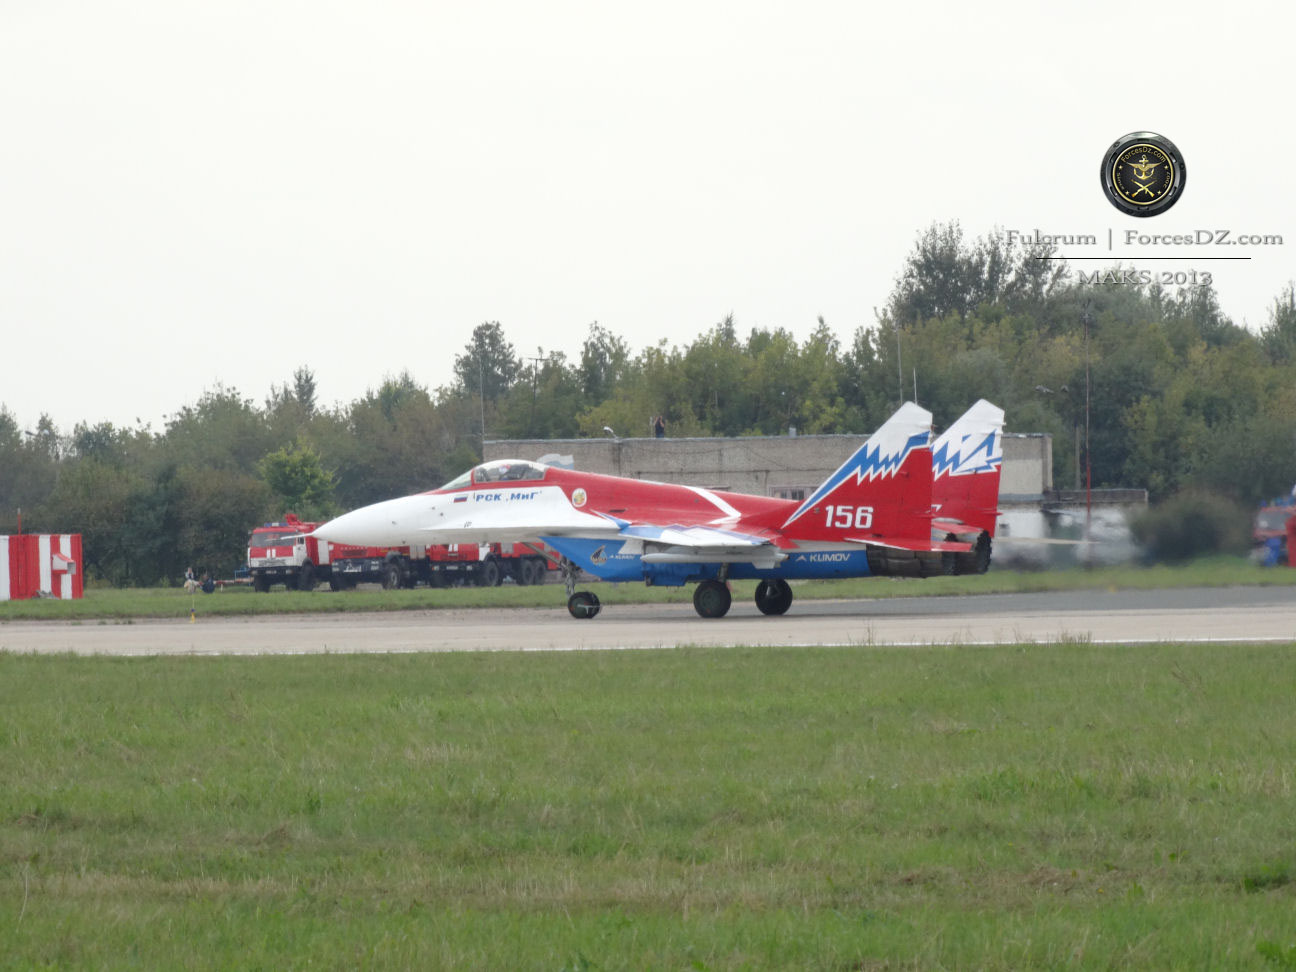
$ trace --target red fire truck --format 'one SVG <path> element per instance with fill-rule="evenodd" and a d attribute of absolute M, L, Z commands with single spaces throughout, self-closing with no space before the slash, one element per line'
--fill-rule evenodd
<path fill-rule="evenodd" d="M 378 582 L 388 589 L 412 587 L 421 582 L 438 588 L 459 585 L 498 586 L 508 577 L 520 585 L 544 583 L 549 571 L 558 569 L 558 555 L 539 542 L 475 545 L 437 545 L 390 548 L 362 547 L 329 543 L 309 536 L 319 523 L 301 521 L 289 513 L 283 520 L 264 524 L 253 529 L 248 542 L 247 566 L 255 591 L 264 592 L 280 582 L 289 590 L 312 590 L 325 579 L 333 590 L 350 589 L 363 582 Z"/>

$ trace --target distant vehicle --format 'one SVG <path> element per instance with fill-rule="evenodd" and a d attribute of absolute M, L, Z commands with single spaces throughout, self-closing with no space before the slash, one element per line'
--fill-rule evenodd
<path fill-rule="evenodd" d="M 662 587 L 698 583 L 692 600 L 699 616 L 722 618 L 732 605 L 728 579 L 758 579 L 755 600 L 761 613 L 781 616 L 792 604 L 791 578 L 918 576 L 979 572 L 987 569 L 995 526 L 1002 455 L 1003 410 L 982 400 L 930 448 L 932 413 L 908 402 L 803 502 L 581 472 L 520 460 L 498 460 L 480 464 L 439 489 L 368 506 L 337 518 L 313 530 L 314 539 L 349 544 L 488 543 L 535 535 L 563 555 L 570 614 L 585 620 L 600 613 L 596 594 L 575 589 L 578 568 L 609 581 L 638 581 Z"/>
<path fill-rule="evenodd" d="M 280 582 L 289 590 L 313 591 L 320 582 L 327 581 L 334 591 L 350 589 L 363 582 L 381 583 L 387 589 L 412 587 L 421 582 L 436 587 L 470 584 L 494 587 L 510 577 L 519 585 L 544 583 L 550 570 L 557 571 L 558 556 L 538 543 L 499 544 L 405 545 L 394 547 L 374 547 L 332 543 L 310 535 L 321 524 L 302 521 L 290 513 L 282 520 L 257 526 L 249 536 L 246 571 L 256 592 L 265 592 Z"/>
<path fill-rule="evenodd" d="M 1289 499 L 1277 499 L 1263 506 L 1257 512 L 1253 525 L 1253 558 L 1265 566 L 1289 565 L 1288 534 L 1287 523 L 1296 513 L 1296 503 Z"/>
<path fill-rule="evenodd" d="M 326 545 L 322 564 L 319 541 L 306 535 L 318 524 L 302 522 L 290 514 L 282 521 L 270 522 L 254 528 L 248 540 L 247 565 L 253 588 L 259 592 L 267 592 L 274 584 L 283 583 L 288 590 L 313 590 L 322 576 L 329 575 Z"/>

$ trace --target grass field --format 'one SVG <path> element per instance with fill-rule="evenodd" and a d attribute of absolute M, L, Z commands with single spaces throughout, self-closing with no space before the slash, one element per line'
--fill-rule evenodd
<path fill-rule="evenodd" d="M 1296 968 L 1296 650 L 1290 645 L 1060 646 L 679 650 L 618 653 L 123 659 L 0 655 L 0 966 L 22 968 L 952 969 L 956 968 Z"/>
<path fill-rule="evenodd" d="M 192 608 L 205 616 L 412 610 L 489 607 L 557 607 L 566 603 L 561 584 L 553 582 L 539 587 L 457 588 L 383 591 L 375 586 L 335 594 L 323 586 L 311 593 L 289 592 L 280 587 L 259 595 L 247 587 L 231 587 L 210 595 L 187 595 L 180 588 L 124 589 L 89 588 L 81 601 L 32 600 L 0 602 L 0 623 L 6 620 L 186 618 Z M 1179 566 L 1117 567 L 1020 572 L 993 569 L 984 575 L 924 579 L 870 578 L 848 580 L 793 582 L 796 599 L 839 598 L 866 598 L 1032 592 L 1083 589 L 1148 589 L 1245 585 L 1296 586 L 1296 570 L 1258 567 L 1244 558 L 1219 557 Z M 590 585 L 606 605 L 654 602 L 690 604 L 694 588 L 650 588 L 640 584 L 595 584 Z M 733 582 L 735 601 L 751 601 L 756 582 Z"/>

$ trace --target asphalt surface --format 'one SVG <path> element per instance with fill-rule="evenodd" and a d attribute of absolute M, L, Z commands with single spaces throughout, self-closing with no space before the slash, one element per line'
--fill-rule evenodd
<path fill-rule="evenodd" d="M 703 620 L 685 604 L 606 606 L 595 620 L 576 621 L 563 608 L 450 610 L 389 613 L 280 616 L 115 623 L 16 622 L 0 624 L 0 651 L 127 655 L 186 655 L 542 650 L 646 649 L 699 645 L 918 645 L 1080 641 L 1134 643 L 1170 641 L 1253 641 L 1296 642 L 1296 593 L 1290 588 L 1244 587 L 907 598 L 884 600 L 797 601 L 784 617 L 762 617 L 753 604 L 738 601 L 724 619 Z"/>

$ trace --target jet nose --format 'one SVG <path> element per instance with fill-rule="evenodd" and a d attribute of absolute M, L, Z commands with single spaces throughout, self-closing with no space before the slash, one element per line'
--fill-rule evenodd
<path fill-rule="evenodd" d="M 315 538 L 325 540 L 333 543 L 350 544 L 356 544 L 367 523 L 368 517 L 361 516 L 364 510 L 348 512 L 317 527 L 312 534 Z"/>
<path fill-rule="evenodd" d="M 317 538 L 331 542 L 359 546 L 405 546 L 419 541 L 415 538 L 418 528 L 411 506 L 413 496 L 374 504 L 345 514 L 321 525 L 312 534 Z"/>

